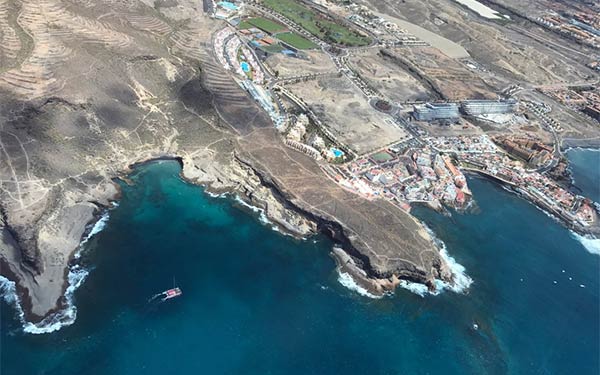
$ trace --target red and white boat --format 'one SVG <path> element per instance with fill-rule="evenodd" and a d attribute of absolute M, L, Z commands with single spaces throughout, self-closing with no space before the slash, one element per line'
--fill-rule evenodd
<path fill-rule="evenodd" d="M 176 287 L 165 291 L 162 293 L 163 299 L 163 301 L 180 296 L 182 293 L 181 289 L 178 287 Z"/>

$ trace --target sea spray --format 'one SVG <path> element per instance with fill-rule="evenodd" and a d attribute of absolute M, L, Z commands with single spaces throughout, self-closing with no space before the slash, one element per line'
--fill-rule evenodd
<path fill-rule="evenodd" d="M 351 275 L 338 269 L 338 280 L 343 286 L 352 291 L 354 291 L 363 296 L 375 299 L 379 299 L 383 296 L 378 296 L 371 293 L 367 290 L 356 283 L 356 282 Z"/>
<path fill-rule="evenodd" d="M 34 323 L 26 321 L 24 312 L 21 306 L 21 302 L 16 291 L 16 284 L 8 279 L 0 276 L 0 296 L 11 306 L 15 309 L 17 318 L 21 323 L 24 332 L 31 334 L 42 334 L 54 332 L 59 330 L 63 327 L 68 326 L 74 323 L 76 319 L 77 311 L 74 301 L 74 293 L 83 283 L 89 274 L 89 270 L 78 264 L 73 264 L 69 269 L 67 277 L 67 287 L 64 294 L 65 300 L 65 308 L 51 314 L 38 323 Z M 101 215 L 100 219 L 96 221 L 88 233 L 83 239 L 73 257 L 76 260 L 80 259 L 86 243 L 95 235 L 102 231 L 105 227 L 109 218 L 109 210 Z M 113 207 L 118 206 L 114 202 Z"/>
<path fill-rule="evenodd" d="M 21 302 L 17 293 L 16 287 L 16 283 L 0 275 L 0 296 L 8 305 L 12 307 L 15 311 L 17 319 L 22 323 L 23 329 L 26 325 L 25 316 L 23 309 L 22 311 Z"/>
<path fill-rule="evenodd" d="M 448 282 L 436 279 L 434 282 L 436 287 L 436 289 L 430 293 L 436 295 L 440 292 L 447 289 L 457 293 L 466 293 L 473 281 L 466 273 L 465 267 L 458 263 L 453 257 L 448 254 L 446 245 L 442 240 L 437 237 L 433 230 L 423 223 L 424 228 L 429 234 L 440 249 L 440 256 L 447 265 L 452 275 L 452 282 Z"/>
<path fill-rule="evenodd" d="M 241 205 L 251 210 L 251 211 L 259 214 L 258 218 L 260 223 L 270 227 L 270 229 L 283 235 L 295 238 L 298 238 L 302 240 L 306 240 L 306 237 L 298 237 L 291 234 L 286 231 L 282 231 L 277 224 L 270 220 L 266 214 L 265 209 L 255 206 L 247 202 L 241 198 L 238 194 L 233 194 L 234 200 Z M 226 195 L 221 195 L 220 198 Z"/>
<path fill-rule="evenodd" d="M 570 231 L 570 235 L 574 238 L 589 252 L 593 254 L 600 255 L 600 239 L 589 235 L 581 235 L 571 230 Z"/>
<path fill-rule="evenodd" d="M 32 334 L 42 334 L 54 332 L 59 330 L 63 327 L 68 326 L 74 323 L 76 319 L 77 311 L 76 305 L 74 303 L 74 293 L 83 283 L 89 274 L 88 270 L 78 265 L 70 267 L 68 275 L 68 286 L 65 292 L 66 307 L 48 316 L 38 323 L 24 322 L 23 328 L 24 332 Z"/>
<path fill-rule="evenodd" d="M 259 220 L 263 225 L 267 225 L 271 226 L 273 230 L 279 231 L 273 222 L 269 220 L 263 208 L 260 208 L 250 204 L 241 198 L 240 198 L 238 194 L 234 195 L 234 200 L 241 205 L 249 209 L 254 212 L 259 214 Z"/>
<path fill-rule="evenodd" d="M 429 295 L 438 295 L 445 290 L 449 290 L 458 293 L 466 293 L 473 282 L 473 281 L 466 273 L 465 267 L 458 263 L 453 257 L 448 254 L 445 243 L 435 236 L 434 232 L 424 224 L 426 230 L 440 249 L 439 255 L 447 265 L 452 275 L 452 282 L 449 282 L 437 279 L 434 281 L 435 289 L 431 291 L 425 284 L 402 280 L 401 279 L 398 286 L 422 297 Z M 351 275 L 345 273 L 338 269 L 338 280 L 342 285 L 351 290 L 355 291 L 364 296 L 375 298 L 381 298 L 370 293 L 365 289 L 358 285 Z"/>
<path fill-rule="evenodd" d="M 430 291 L 426 285 L 405 280 L 401 280 L 399 286 L 400 287 L 420 296 L 424 298 L 427 294 L 434 295 L 438 295 L 445 290 L 449 290 L 457 293 L 466 294 L 473 281 L 466 273 L 465 267 L 460 264 L 452 257 L 448 253 L 446 249 L 445 244 L 441 243 L 440 256 L 447 264 L 452 274 L 452 282 L 448 282 L 438 279 L 434 280 L 435 289 Z"/>

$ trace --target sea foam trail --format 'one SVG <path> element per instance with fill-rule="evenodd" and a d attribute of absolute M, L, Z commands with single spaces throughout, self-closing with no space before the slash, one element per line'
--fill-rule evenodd
<path fill-rule="evenodd" d="M 0 276 L 0 296 L 11 306 L 15 309 L 17 318 L 21 323 L 24 332 L 31 334 L 42 334 L 54 332 L 59 330 L 63 327 L 71 325 L 76 321 L 77 309 L 74 303 L 74 293 L 83 283 L 89 274 L 89 270 L 79 265 L 75 264 L 69 268 L 67 279 L 68 285 L 65 292 L 66 307 L 48 316 L 38 323 L 27 322 L 21 306 L 21 302 L 16 291 L 16 284 L 8 279 Z M 74 255 L 74 259 L 79 259 L 86 243 L 95 235 L 104 229 L 109 219 L 109 214 L 107 210 L 100 218 L 81 242 L 79 247 Z"/>
<path fill-rule="evenodd" d="M 572 237 L 582 244 L 587 251 L 593 254 L 600 255 L 600 239 L 587 235 L 580 235 L 573 231 L 570 231 Z"/>

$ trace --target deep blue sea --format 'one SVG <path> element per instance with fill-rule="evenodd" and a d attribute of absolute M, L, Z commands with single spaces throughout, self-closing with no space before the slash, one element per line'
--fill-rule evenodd
<path fill-rule="evenodd" d="M 600 349 L 600 256 L 588 252 L 568 230 L 522 199 L 485 180 L 473 178 L 469 181 L 479 207 L 473 212 L 445 217 L 423 208 L 414 211 L 445 243 L 449 252 L 474 281 L 466 295 L 446 291 L 437 296 L 421 297 L 403 289 L 384 299 L 368 299 L 340 285 L 333 260 L 328 254 L 334 244 L 322 235 L 302 241 L 283 236 L 258 220 L 258 216 L 229 198 L 214 198 L 179 178 L 180 166 L 174 162 L 162 162 L 143 165 L 131 176 L 132 186 L 124 185 L 121 204 L 111 211 L 107 227 L 88 242 L 82 260 L 92 271 L 74 296 L 78 311 L 75 323 L 54 333 L 42 335 L 23 334 L 13 308 L 2 303 L 0 373 L 4 375 L 51 374 L 598 374 Z M 161 304 L 146 301 L 156 293 L 171 287 L 174 279 L 184 295 Z"/>
<path fill-rule="evenodd" d="M 593 149 L 572 148 L 565 153 L 571 162 L 571 167 L 572 177 L 574 181 L 574 185 L 584 193 L 588 197 L 596 202 L 600 202 L 600 149 L 591 150 Z"/>

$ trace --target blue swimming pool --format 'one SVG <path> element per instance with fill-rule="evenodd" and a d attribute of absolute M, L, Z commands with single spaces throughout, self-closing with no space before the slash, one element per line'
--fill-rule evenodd
<path fill-rule="evenodd" d="M 331 148 L 332 153 L 333 153 L 336 158 L 340 157 L 344 155 L 344 152 L 340 150 L 335 148 Z"/>
<path fill-rule="evenodd" d="M 241 62 L 241 64 L 240 64 L 243 71 L 247 73 L 250 72 L 251 68 L 250 70 L 250 65 L 246 62 Z"/>
<path fill-rule="evenodd" d="M 233 11 L 238 10 L 238 7 L 234 4 L 230 2 L 224 1 L 222 1 L 218 3 L 218 5 L 226 9 Z"/>

